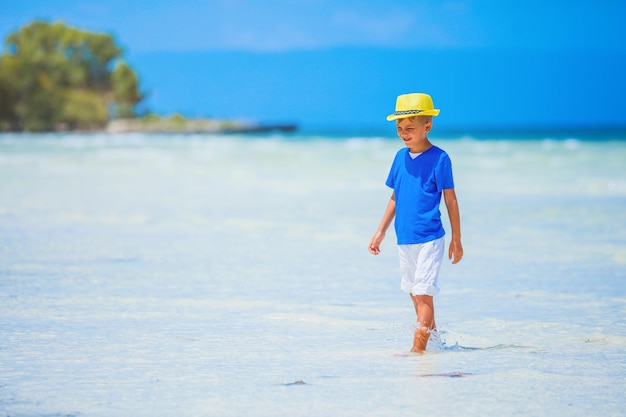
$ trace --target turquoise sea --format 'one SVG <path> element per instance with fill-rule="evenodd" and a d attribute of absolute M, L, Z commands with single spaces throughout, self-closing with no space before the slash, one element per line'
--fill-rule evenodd
<path fill-rule="evenodd" d="M 465 257 L 459 265 L 444 264 L 440 277 L 441 293 L 434 299 L 440 333 L 424 355 L 410 354 L 415 316 L 410 299 L 401 291 L 395 237 L 390 230 L 379 257 L 372 257 L 366 249 L 391 193 L 384 184 L 394 153 L 403 145 L 391 129 L 388 135 L 118 135 L 92 134 L 0 135 L 0 416 L 449 416 L 622 416 L 626 414 L 626 137 L 622 134 L 595 137 L 531 132 L 521 135 L 432 135 L 431 140 L 451 155 L 461 213 Z"/>

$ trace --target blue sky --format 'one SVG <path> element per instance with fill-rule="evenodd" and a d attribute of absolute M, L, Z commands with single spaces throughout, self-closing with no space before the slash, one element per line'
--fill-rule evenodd
<path fill-rule="evenodd" d="M 221 0 L 215 1 L 173 0 L 98 1 L 80 0 L 0 0 L 0 33 L 2 37 L 35 19 L 57 21 L 88 30 L 112 33 L 125 52 L 124 56 L 141 76 L 142 87 L 148 95 L 143 107 L 161 113 L 182 112 L 191 116 L 235 117 L 269 121 L 288 120 L 310 125 L 343 125 L 384 126 L 384 117 L 392 110 L 396 94 L 418 90 L 431 93 L 442 112 L 437 122 L 449 127 L 480 126 L 503 126 L 626 125 L 626 107 L 622 102 L 626 89 L 622 76 L 626 71 L 626 30 L 623 21 L 626 16 L 626 1 L 537 1 L 513 2 L 497 0 L 420 1 L 382 0 L 347 1 L 317 0 Z"/>

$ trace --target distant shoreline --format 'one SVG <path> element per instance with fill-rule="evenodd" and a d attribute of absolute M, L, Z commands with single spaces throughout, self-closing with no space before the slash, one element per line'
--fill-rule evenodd
<path fill-rule="evenodd" d="M 271 124 L 267 123 L 245 122 L 223 120 L 205 119 L 186 119 L 175 115 L 168 118 L 163 118 L 156 116 L 138 119 L 120 119 L 109 122 L 105 129 L 106 133 L 131 133 L 135 132 L 148 133 L 260 133 L 276 131 L 285 133 L 298 131 L 298 126 L 294 123 L 275 123 Z"/>
<path fill-rule="evenodd" d="M 269 132 L 292 133 L 299 131 L 298 123 L 262 123 L 246 121 L 210 119 L 188 119 L 176 114 L 168 117 L 163 117 L 151 114 L 140 118 L 118 119 L 110 121 L 104 126 L 99 125 L 85 126 L 81 128 L 71 128 L 67 123 L 58 123 L 53 129 L 37 131 L 0 129 L 0 133 L 12 134 L 55 133 L 108 133 L 112 134 L 123 133 L 206 133 L 217 134 L 240 133 L 265 133 Z"/>

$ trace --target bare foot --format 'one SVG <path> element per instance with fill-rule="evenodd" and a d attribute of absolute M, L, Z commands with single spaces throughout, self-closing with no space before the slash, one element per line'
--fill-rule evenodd
<path fill-rule="evenodd" d="M 414 336 L 414 342 L 411 351 L 421 353 L 426 350 L 427 343 L 430 336 L 430 332 L 424 328 L 416 328 Z"/>

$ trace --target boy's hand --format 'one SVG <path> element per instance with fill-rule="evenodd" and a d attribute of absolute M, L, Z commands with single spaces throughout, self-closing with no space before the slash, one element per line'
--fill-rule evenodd
<path fill-rule="evenodd" d="M 374 236 L 372 238 L 369 244 L 368 249 L 371 254 L 376 255 L 380 254 L 380 246 L 385 236 L 385 234 L 380 232 L 376 232 Z"/>
<path fill-rule="evenodd" d="M 449 259 L 453 260 L 452 261 L 452 264 L 455 264 L 459 262 L 463 256 L 463 249 L 460 240 L 452 240 L 449 247 Z"/>

